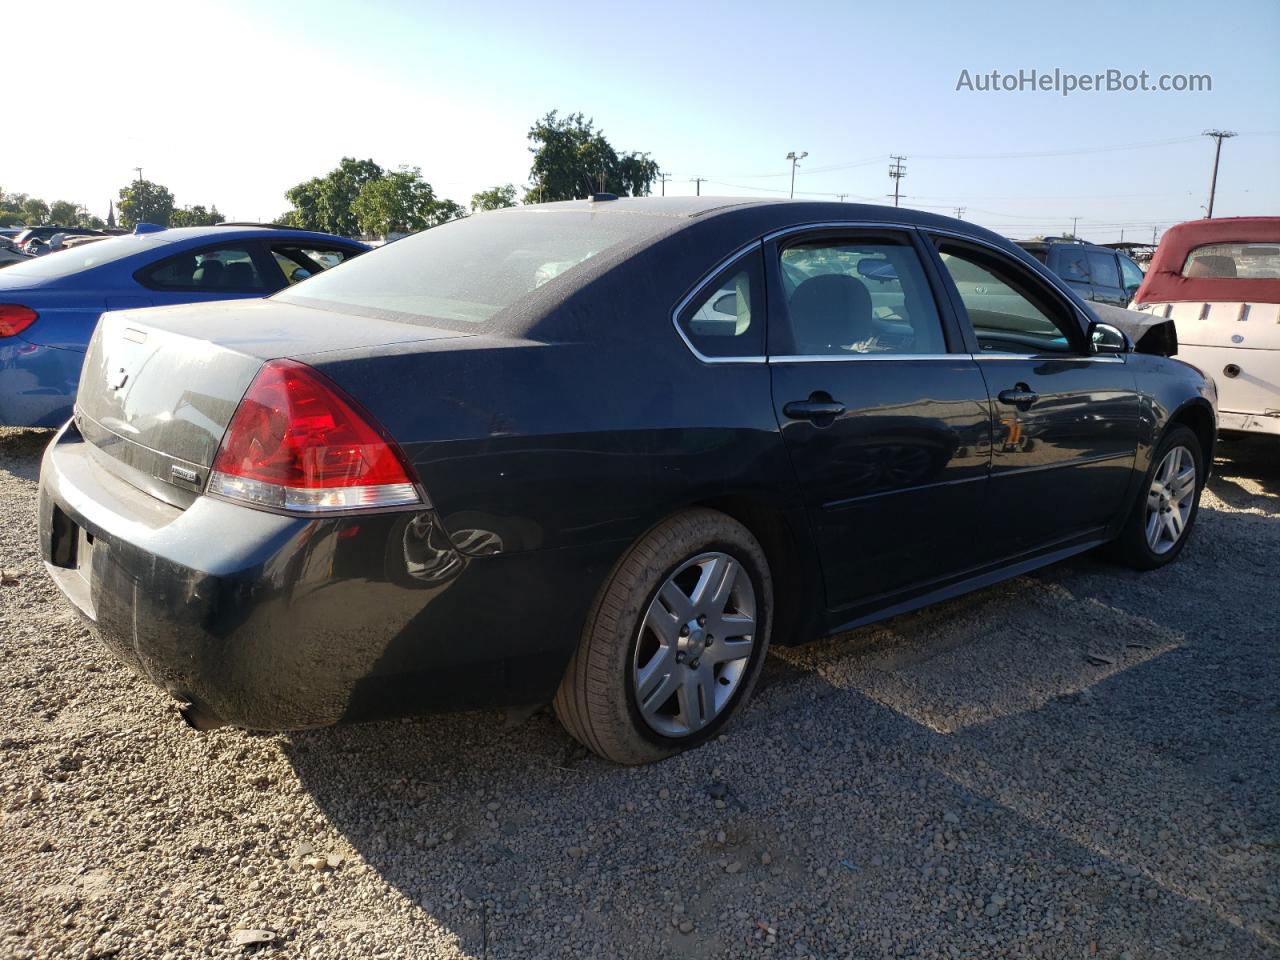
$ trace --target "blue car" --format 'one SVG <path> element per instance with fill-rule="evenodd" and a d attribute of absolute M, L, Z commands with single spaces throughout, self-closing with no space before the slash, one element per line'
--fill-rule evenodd
<path fill-rule="evenodd" d="M 263 297 L 369 250 L 366 245 L 333 235 L 287 228 L 225 224 L 216 226 L 167 229 L 141 223 L 134 233 L 89 243 L 0 269 L 0 426 L 56 427 L 70 418 L 86 347 L 101 314 L 108 310 Z"/>

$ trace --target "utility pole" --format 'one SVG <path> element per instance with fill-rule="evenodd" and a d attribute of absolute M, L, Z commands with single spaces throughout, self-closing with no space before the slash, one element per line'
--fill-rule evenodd
<path fill-rule="evenodd" d="M 696 177 L 690 181 L 695 183 L 696 192 L 696 196 L 700 196 L 700 186 L 701 182 L 703 182 L 708 178 Z"/>
<path fill-rule="evenodd" d="M 966 209 L 964 206 L 958 206 L 954 208 L 954 215 L 956 219 L 963 219 L 963 216 Z"/>
<path fill-rule="evenodd" d="M 142 174 L 142 167 L 135 167 L 137 174 L 137 178 L 138 182 L 142 182 L 143 179 Z"/>
<path fill-rule="evenodd" d="M 1153 247 L 1157 245 L 1158 227 L 1159 226 L 1153 225 L 1152 230 L 1152 245 Z"/>
<path fill-rule="evenodd" d="M 839 202 L 844 202 L 848 195 L 847 193 L 838 193 L 837 196 Z"/>
<path fill-rule="evenodd" d="M 1080 218 L 1077 216 L 1072 218 L 1073 223 L 1070 236 L 1074 239 L 1077 237 L 1077 225 Z"/>
<path fill-rule="evenodd" d="M 1204 131 L 1202 135 L 1212 137 L 1215 141 L 1215 150 L 1211 181 L 1211 185 L 1206 218 L 1212 218 L 1214 206 L 1220 154 L 1223 139 L 1235 137 L 1237 132 L 1215 129 Z"/>
<path fill-rule="evenodd" d="M 907 174 L 902 162 L 907 158 L 899 155 L 891 155 L 891 160 L 894 161 L 890 166 L 889 173 L 894 182 L 894 191 L 892 195 L 894 199 L 894 206 L 898 208 L 900 197 L 900 180 Z"/>
<path fill-rule="evenodd" d="M 792 161 L 790 188 L 789 198 L 794 198 L 794 183 L 796 168 L 800 160 L 808 156 L 808 151 L 803 151 L 798 154 L 792 150 L 785 157 Z"/>
<path fill-rule="evenodd" d="M 661 188 L 661 196 L 665 197 L 665 184 L 670 181 L 670 177 L 668 173 L 659 171 L 658 176 L 660 180 Z"/>

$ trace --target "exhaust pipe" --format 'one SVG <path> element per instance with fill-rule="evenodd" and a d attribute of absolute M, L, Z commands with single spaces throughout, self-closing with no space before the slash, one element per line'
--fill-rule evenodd
<path fill-rule="evenodd" d="M 227 725 L 224 721 L 205 706 L 197 702 L 189 702 L 179 707 L 180 716 L 190 728 L 200 731 L 212 730 Z"/>

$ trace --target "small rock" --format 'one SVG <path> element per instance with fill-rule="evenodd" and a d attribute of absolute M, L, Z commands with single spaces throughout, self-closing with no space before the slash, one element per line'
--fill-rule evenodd
<path fill-rule="evenodd" d="M 741 871 L 743 864 L 740 862 L 735 860 L 728 864 L 725 869 L 727 874 L 735 874 Z"/>
<path fill-rule="evenodd" d="M 276 939 L 274 931 L 267 929 L 249 929 L 243 928 L 233 930 L 231 934 L 231 942 L 238 946 L 249 946 L 270 943 Z"/>
<path fill-rule="evenodd" d="M 707 789 L 707 793 L 712 799 L 719 800 L 723 800 L 728 794 L 728 788 L 725 783 L 717 781 L 710 784 Z"/>
<path fill-rule="evenodd" d="M 679 923 L 678 929 L 681 933 L 686 935 L 692 933 L 694 929 L 694 923 L 690 920 L 686 919 Z"/>

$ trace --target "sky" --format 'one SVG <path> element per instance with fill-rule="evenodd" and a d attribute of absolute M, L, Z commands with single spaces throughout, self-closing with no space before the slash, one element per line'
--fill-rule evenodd
<path fill-rule="evenodd" d="M 1280 214 L 1280 7 L 1278 0 L 1168 1 L 1155 5 L 1078 0 L 1071 5 L 1012 2 L 666 2 L 631 4 L 546 0 L 538 5 L 492 0 L 479 4 L 401 0 L 207 0 L 199 4 L 142 0 L 4 3 L 0 31 L 50 55 L 24 59 L 32 68 L 6 94 L 0 137 L 0 190 L 82 203 L 99 216 L 141 165 L 145 177 L 170 187 L 179 205 L 214 204 L 233 220 L 270 220 L 288 208 L 285 189 L 332 168 L 343 155 L 373 159 L 385 167 L 417 166 L 439 194 L 465 204 L 481 188 L 529 182 L 528 128 L 547 111 L 581 112 L 594 119 L 616 149 L 649 152 L 670 178 L 665 192 L 710 195 L 778 197 L 790 190 L 788 152 L 809 152 L 797 169 L 795 195 L 891 204 L 890 155 L 906 156 L 901 203 L 964 217 L 1014 237 L 1071 232 L 1098 242 L 1151 239 L 1153 230 L 1205 215 L 1213 157 L 1210 127 L 1239 133 L 1223 145 L 1214 215 Z M 957 91 L 962 75 L 1047 71 L 1210 75 L 1210 92 Z"/>

